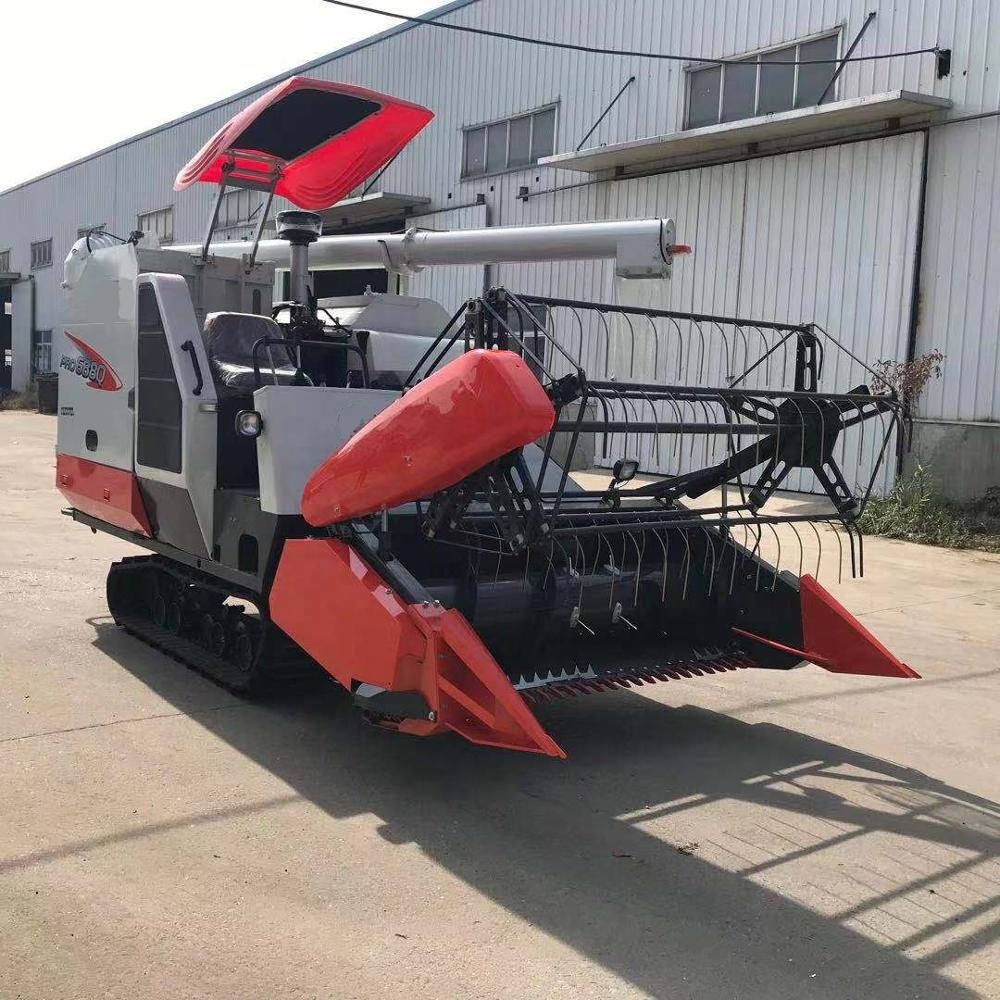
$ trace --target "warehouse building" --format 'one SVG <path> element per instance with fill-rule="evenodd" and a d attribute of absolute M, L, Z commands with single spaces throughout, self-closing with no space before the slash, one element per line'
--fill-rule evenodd
<path fill-rule="evenodd" d="M 458 0 L 427 15 L 439 22 L 614 49 L 685 55 L 680 61 L 540 47 L 421 24 L 405 24 L 293 71 L 382 90 L 429 106 L 437 118 L 383 173 L 325 215 L 326 232 L 397 231 L 411 226 L 445 229 L 655 216 L 676 218 L 679 239 L 696 247 L 667 282 L 623 282 L 603 263 L 428 270 L 410 279 L 409 292 L 437 297 L 448 309 L 492 283 L 530 292 L 793 322 L 815 321 L 867 360 L 906 360 L 936 348 L 946 355 L 943 377 L 931 383 L 915 411 L 915 453 L 952 497 L 969 498 L 1000 482 L 1000 258 L 991 224 L 1000 214 L 1000 1 L 976 0 L 976 17 L 962 4 L 909 0 L 872 13 L 862 0 L 774 3 L 762 0 Z M 99 225 L 119 234 L 142 228 L 167 244 L 199 241 L 214 192 L 206 187 L 173 193 L 175 172 L 225 121 L 275 82 L 257 87 L 0 194 L 0 386 L 21 387 L 58 363 L 61 262 L 79 235 Z M 223 200 L 219 239 L 244 239 L 252 233 L 262 196 L 238 190 Z M 329 272 L 315 278 L 321 295 L 389 287 L 386 272 Z M 894 55 L 839 64 L 813 60 Z M 697 58 L 739 58 L 733 65 L 707 64 Z"/>

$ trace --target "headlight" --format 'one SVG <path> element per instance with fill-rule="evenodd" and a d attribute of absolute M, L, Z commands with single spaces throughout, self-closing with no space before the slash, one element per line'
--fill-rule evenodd
<path fill-rule="evenodd" d="M 260 413 L 253 410 L 242 410 L 237 413 L 235 424 L 237 433 L 242 436 L 253 438 L 259 437 L 263 430 L 263 421 Z"/>

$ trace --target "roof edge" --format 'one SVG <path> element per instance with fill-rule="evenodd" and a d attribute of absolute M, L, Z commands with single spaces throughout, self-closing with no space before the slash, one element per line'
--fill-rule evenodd
<path fill-rule="evenodd" d="M 230 96 L 112 144 L 0 191 L 0 197 L 5 196 L 159 133 L 193 120 L 233 103 L 260 93 L 293 75 L 297 75 L 357 52 L 413 29 L 427 26 L 416 22 L 405 21 L 400 24 L 299 65 Z M 480 0 L 449 0 L 451 1 L 418 16 L 427 19 L 437 19 L 478 2 Z"/>

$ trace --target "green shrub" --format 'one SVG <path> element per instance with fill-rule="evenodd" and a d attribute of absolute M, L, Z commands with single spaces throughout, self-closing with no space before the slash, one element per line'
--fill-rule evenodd
<path fill-rule="evenodd" d="M 940 500 L 936 495 L 926 470 L 919 466 L 908 479 L 899 479 L 890 495 L 883 499 L 871 499 L 859 521 L 859 527 L 867 534 L 959 549 L 972 549 L 1000 553 L 1000 487 L 992 487 L 984 497 L 967 506 L 953 504 Z"/>

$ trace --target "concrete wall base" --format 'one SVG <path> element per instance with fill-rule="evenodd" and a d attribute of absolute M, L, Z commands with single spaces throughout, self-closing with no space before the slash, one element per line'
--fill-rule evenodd
<path fill-rule="evenodd" d="M 953 424 L 920 422 L 913 426 L 913 447 L 904 460 L 904 475 L 910 476 L 918 465 L 922 466 L 942 498 L 957 502 L 966 502 L 982 497 L 989 488 L 1000 485 L 1000 426 L 985 424 Z"/>

